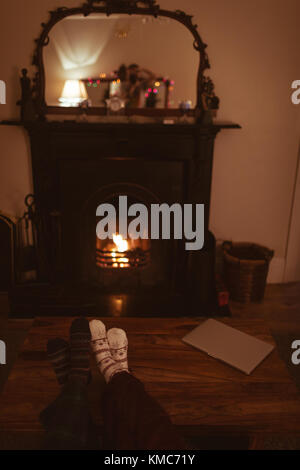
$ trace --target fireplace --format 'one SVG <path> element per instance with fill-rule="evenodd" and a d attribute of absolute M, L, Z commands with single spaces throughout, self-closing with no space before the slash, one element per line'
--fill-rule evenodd
<path fill-rule="evenodd" d="M 35 285 L 15 288 L 12 310 L 18 317 L 33 311 L 43 314 L 72 315 L 82 313 L 97 315 L 137 315 L 158 316 L 195 315 L 213 315 L 217 312 L 214 277 L 215 241 L 208 229 L 214 140 L 221 128 L 232 126 L 211 125 L 117 124 L 78 123 L 70 122 L 37 122 L 26 125 L 31 141 L 34 186 L 39 221 L 37 229 L 38 277 Z M 185 240 L 159 240 L 122 238 L 117 225 L 113 240 L 98 240 L 95 231 L 97 222 L 96 211 L 99 204 L 108 203 L 115 205 L 120 195 L 127 195 L 129 204 L 142 203 L 148 207 L 152 204 L 203 203 L 205 207 L 205 244 L 201 251 L 185 251 Z"/>
<path fill-rule="evenodd" d="M 212 315 L 216 312 L 215 277 L 214 273 L 215 243 L 213 234 L 209 232 L 209 221 L 214 142 L 220 129 L 240 127 L 234 124 L 217 124 L 213 123 L 219 104 L 213 82 L 206 72 L 210 67 L 207 48 L 189 14 L 162 9 L 153 1 L 90 0 L 75 8 L 59 8 L 51 12 L 48 22 L 42 23 L 42 31 L 35 43 L 32 65 L 37 68 L 33 81 L 25 68 L 21 72 L 21 122 L 30 136 L 35 203 L 35 252 L 37 279 L 33 285 L 17 286 L 12 295 L 12 312 L 17 315 L 69 314 L 174 316 L 179 315 Z M 204 247 L 198 251 L 186 251 L 184 239 L 134 239 L 115 227 L 113 240 L 100 240 L 95 237 L 96 211 L 99 204 L 115 201 L 121 195 L 126 195 L 133 204 L 141 203 L 148 207 L 153 204 L 204 204 Z M 62 57 L 69 56 L 65 44 L 57 30 L 58 23 L 64 28 L 72 28 L 72 41 L 81 51 L 84 43 L 87 51 L 99 50 L 101 55 L 92 55 L 85 64 L 69 57 L 68 68 Z M 131 41 L 123 41 L 124 51 L 114 36 L 103 38 L 110 29 L 111 14 L 135 20 L 140 27 L 131 28 Z M 174 40 L 180 40 L 185 54 L 178 58 L 178 70 L 168 61 L 174 48 Z M 77 68 L 79 63 L 81 80 L 71 80 L 69 64 Z M 143 44 L 143 64 L 138 64 L 134 44 Z M 83 29 L 91 30 L 90 14 L 94 19 L 96 36 L 89 40 Z M 157 51 L 153 52 L 157 25 L 168 47 L 157 40 Z M 61 79 L 65 82 L 61 95 L 56 91 Z M 165 73 L 156 70 L 159 62 Z M 181 25 L 178 33 L 172 28 Z M 105 63 L 105 52 L 109 61 Z"/>

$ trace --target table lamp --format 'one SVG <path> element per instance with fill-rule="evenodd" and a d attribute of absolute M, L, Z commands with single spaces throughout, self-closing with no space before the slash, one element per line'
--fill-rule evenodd
<path fill-rule="evenodd" d="M 66 80 L 63 89 L 61 97 L 59 99 L 61 106 L 70 107 L 75 107 L 80 105 L 84 101 L 88 99 L 88 97 L 84 83 L 81 80 L 74 79 L 70 80 Z"/>

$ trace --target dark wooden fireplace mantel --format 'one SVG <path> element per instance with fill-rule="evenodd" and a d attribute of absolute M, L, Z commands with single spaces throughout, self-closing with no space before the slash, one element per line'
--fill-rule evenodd
<path fill-rule="evenodd" d="M 174 315 L 174 305 L 182 307 L 191 301 L 195 314 L 211 314 L 214 295 L 214 237 L 208 230 L 214 145 L 215 137 L 221 129 L 240 128 L 235 124 L 194 125 L 188 124 L 144 124 L 96 123 L 65 121 L 61 122 L 35 122 L 24 125 L 30 135 L 34 189 L 39 217 L 38 238 L 38 277 L 40 282 L 63 286 L 88 286 L 88 297 L 91 301 L 91 289 L 95 289 L 98 296 L 101 291 L 101 283 L 97 282 L 95 262 L 95 209 L 109 189 L 114 195 L 126 191 L 134 198 L 138 193 L 144 201 L 151 204 L 151 193 L 160 203 L 203 203 L 205 207 L 205 245 L 201 251 L 187 252 L 184 248 L 184 241 L 166 240 L 152 243 L 154 269 L 136 281 L 135 287 L 130 287 L 128 292 L 121 285 L 129 278 L 122 273 L 115 283 L 120 289 L 114 294 L 127 295 L 140 300 L 139 305 L 148 305 L 148 315 Z M 129 314 L 137 314 L 136 307 L 132 307 Z M 143 300 L 147 292 L 151 302 Z M 103 295 L 112 294 L 105 288 Z"/>
<path fill-rule="evenodd" d="M 59 196 L 60 192 L 57 168 L 58 162 L 63 159 L 91 159 L 95 160 L 108 159 L 178 161 L 187 163 L 190 176 L 189 186 L 184 195 L 185 202 L 204 203 L 206 207 L 206 223 L 208 228 L 214 139 L 221 129 L 237 129 L 241 127 L 237 124 L 229 123 L 218 123 L 206 126 L 195 124 L 152 124 L 86 123 L 71 121 L 57 122 L 37 122 L 24 124 L 30 136 L 31 143 L 34 192 L 42 209 L 60 210 Z"/>

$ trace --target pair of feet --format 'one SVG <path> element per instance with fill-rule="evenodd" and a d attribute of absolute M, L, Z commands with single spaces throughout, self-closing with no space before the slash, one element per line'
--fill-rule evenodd
<path fill-rule="evenodd" d="M 106 382 L 108 383 L 115 374 L 119 372 L 128 372 L 127 352 L 128 348 L 128 342 L 126 334 L 124 330 L 113 328 L 106 332 L 106 326 L 99 320 L 93 320 L 89 323 L 85 318 L 74 319 L 70 328 L 70 338 L 69 342 L 61 338 L 57 338 L 49 340 L 47 346 L 47 350 L 48 356 L 52 364 L 60 385 L 65 385 L 69 379 L 79 381 L 85 384 L 89 381 L 90 377 L 89 353 L 91 348 L 100 371 L 104 376 Z"/>
<path fill-rule="evenodd" d="M 128 372 L 128 362 L 127 358 L 128 344 L 126 333 L 123 329 L 113 328 L 106 332 L 106 328 L 103 322 L 99 320 L 92 320 L 89 324 L 91 335 L 91 345 L 93 354 L 97 364 L 107 383 L 108 383 L 115 374 L 119 372 Z"/>

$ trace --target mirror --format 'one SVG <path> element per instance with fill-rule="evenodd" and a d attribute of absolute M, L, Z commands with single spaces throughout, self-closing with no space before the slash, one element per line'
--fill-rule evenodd
<path fill-rule="evenodd" d="M 199 63 L 199 52 L 193 46 L 193 35 L 183 24 L 168 17 L 138 14 L 134 15 L 118 14 L 92 13 L 86 17 L 82 14 L 69 15 L 56 23 L 49 33 L 49 44 L 43 48 L 43 59 L 45 70 L 45 100 L 47 106 L 65 107 L 84 106 L 102 108 L 113 107 L 112 103 L 128 109 L 159 109 L 194 108 L 197 104 L 197 78 Z"/>

